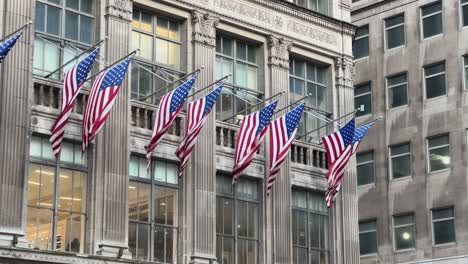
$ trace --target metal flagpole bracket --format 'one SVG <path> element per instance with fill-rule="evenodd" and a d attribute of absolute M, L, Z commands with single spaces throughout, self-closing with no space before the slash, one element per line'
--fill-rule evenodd
<path fill-rule="evenodd" d="M 296 105 L 305 100 L 311 96 L 313 95 L 310 93 L 305 96 L 299 99 L 292 103 L 291 103 L 284 107 L 280 109 L 273 113 L 276 114 L 283 111 L 288 108 L 292 106 Z"/>
<path fill-rule="evenodd" d="M 199 73 L 203 68 L 204 70 L 204 66 L 200 66 L 200 67 L 193 71 L 184 75 L 178 79 L 157 90 L 150 94 L 146 96 L 142 97 L 137 100 L 142 101 L 143 101 L 149 98 L 151 98 L 158 93 L 170 87 L 176 83 L 180 82 L 189 76 Z"/>
<path fill-rule="evenodd" d="M 189 95 L 187 98 L 189 98 L 209 88 L 214 85 L 224 81 L 225 80 L 231 76 L 232 76 L 232 73 L 230 73 L 225 76 L 221 78 L 210 84 L 209 84 L 202 88 Z"/>
<path fill-rule="evenodd" d="M 2 42 L 9 38 L 20 31 L 32 24 L 34 22 L 31 20 L 29 21 L 21 27 L 13 32 L 4 37 L 0 40 L 0 42 Z"/>

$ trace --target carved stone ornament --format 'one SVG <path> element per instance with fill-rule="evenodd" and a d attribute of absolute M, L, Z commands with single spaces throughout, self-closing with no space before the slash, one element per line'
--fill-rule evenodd
<path fill-rule="evenodd" d="M 214 47 L 216 44 L 216 28 L 219 23 L 219 17 L 214 16 L 208 13 L 203 13 L 197 10 L 194 10 L 193 15 L 194 40 L 194 41 L 209 45 Z"/>
<path fill-rule="evenodd" d="M 269 57 L 269 63 L 280 67 L 289 68 L 289 51 L 291 50 L 293 42 L 285 39 L 271 35 L 270 35 L 268 40 L 269 44 L 269 48 L 270 52 Z"/>
<path fill-rule="evenodd" d="M 127 20 L 131 23 L 132 15 L 132 5 L 130 0 L 108 0 L 107 9 L 107 14 L 116 17 Z"/>
<path fill-rule="evenodd" d="M 354 73 L 355 75 L 354 66 L 354 62 L 350 59 L 343 58 L 341 57 L 337 57 L 336 60 L 336 78 L 337 84 L 349 87 L 353 87 L 354 83 Z"/>

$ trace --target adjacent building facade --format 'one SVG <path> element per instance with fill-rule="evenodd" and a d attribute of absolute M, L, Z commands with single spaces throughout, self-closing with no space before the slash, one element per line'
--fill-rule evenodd
<path fill-rule="evenodd" d="M 358 123 L 363 122 L 373 116 L 382 116 L 361 146 L 357 157 L 357 176 L 359 199 L 359 226 L 361 263 L 466 263 L 468 259 L 468 200 L 466 194 L 468 176 L 467 159 L 468 99 L 467 87 L 468 39 L 468 1 L 462 0 L 450 1 L 424 0 L 414 1 L 398 0 L 394 1 L 360 0 L 352 3 L 352 21 L 358 28 L 354 42 L 354 51 L 356 70 L 354 103 L 363 110 L 358 113 Z"/>
<path fill-rule="evenodd" d="M 93 0 L 0 0 L 0 35 L 6 35 L 29 21 L 33 22 L 0 67 L 0 263 L 239 263 L 359 263 L 357 199 L 354 165 L 349 171 L 336 206 L 328 210 L 324 202 L 326 158 L 323 148 L 316 140 L 334 127 L 330 125 L 305 137 L 306 132 L 322 126 L 327 119 L 340 116 L 354 110 L 353 87 L 352 37 L 356 28 L 350 24 L 350 0 L 315 0 L 290 2 L 278 0 Z M 86 152 L 81 153 L 81 121 L 91 82 L 85 84 L 77 99 L 67 127 L 60 162 L 54 159 L 49 141 L 50 129 L 60 110 L 61 77 L 70 65 L 58 71 L 53 71 L 101 39 L 105 40 L 95 66 L 94 74 L 137 48 L 136 54 L 106 125 Z M 308 94 L 307 109 L 291 151 L 271 194 L 266 197 L 264 180 L 268 169 L 268 139 L 236 186 L 231 184 L 234 149 L 240 111 L 280 91 L 287 91 L 279 100 L 278 109 Z M 152 166 L 147 171 L 144 146 L 149 140 L 159 97 L 173 87 L 165 85 L 202 66 L 202 70 L 196 83 L 197 90 L 229 73 L 233 73 L 205 126 L 183 177 L 177 177 L 178 161 L 174 153 L 184 134 L 185 116 L 181 113 L 153 155 Z"/>

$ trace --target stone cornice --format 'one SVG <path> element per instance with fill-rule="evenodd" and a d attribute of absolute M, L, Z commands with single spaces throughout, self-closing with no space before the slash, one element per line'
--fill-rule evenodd
<path fill-rule="evenodd" d="M 204 13 L 198 10 L 194 10 L 192 19 L 193 23 L 193 27 L 194 41 L 207 45 L 215 47 L 216 45 L 216 28 L 219 23 L 219 17 L 211 15 L 210 13 Z"/>
<path fill-rule="evenodd" d="M 271 35 L 268 37 L 269 53 L 269 64 L 274 65 L 288 69 L 289 67 L 289 51 L 291 50 L 293 42 L 289 40 L 287 40 L 281 37 L 273 36 L 275 35 Z"/>

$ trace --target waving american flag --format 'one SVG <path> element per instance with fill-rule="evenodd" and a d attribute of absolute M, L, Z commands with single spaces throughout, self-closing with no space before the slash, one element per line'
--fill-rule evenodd
<path fill-rule="evenodd" d="M 5 42 L 0 43 L 0 63 L 2 63 L 8 53 L 12 48 L 23 33 L 22 31 L 18 33 L 4 41 Z"/>
<path fill-rule="evenodd" d="M 108 117 L 119 91 L 129 65 L 132 60 L 132 56 L 99 74 L 96 78 L 91 89 L 90 94 L 88 98 L 83 116 L 82 135 L 82 150 L 84 151 L 88 145 L 89 145 L 103 126 Z"/>
<path fill-rule="evenodd" d="M 187 108 L 186 123 L 186 129 L 185 136 L 180 145 L 176 151 L 176 155 L 181 161 L 179 168 L 179 176 L 182 176 L 183 172 L 187 166 L 188 160 L 192 152 L 198 136 L 206 121 L 211 110 L 220 94 L 224 84 L 220 84 L 211 92 L 207 95 L 197 100 L 193 101 L 189 103 Z"/>
<path fill-rule="evenodd" d="M 152 153 L 161 140 L 163 136 L 167 131 L 175 119 L 182 108 L 193 85 L 197 78 L 198 74 L 195 74 L 191 79 L 185 82 L 175 89 L 165 95 L 161 97 L 159 107 L 156 114 L 154 123 L 153 132 L 149 143 L 145 147 L 147 152 L 148 166 L 149 167 L 151 160 Z"/>
<path fill-rule="evenodd" d="M 272 121 L 269 129 L 270 151 L 270 171 L 267 183 L 267 195 L 271 191 L 277 175 L 280 171 L 281 166 L 286 158 L 289 152 L 292 142 L 297 131 L 297 128 L 303 112 L 305 103 L 302 103 L 296 107 L 288 113 L 277 119 Z"/>
<path fill-rule="evenodd" d="M 51 134 L 50 141 L 56 158 L 59 158 L 61 146 L 64 134 L 64 130 L 70 115 L 77 96 L 88 75 L 92 68 L 95 59 L 100 49 L 96 48 L 95 50 L 65 73 L 62 94 L 61 114 L 60 113 L 51 129 Z"/>
<path fill-rule="evenodd" d="M 243 118 L 237 137 L 233 174 L 233 184 L 235 184 L 239 179 L 242 173 L 251 163 L 253 155 L 257 152 L 266 133 L 272 117 L 274 109 L 275 109 L 279 100 L 276 100 L 259 111 L 248 115 Z"/>

